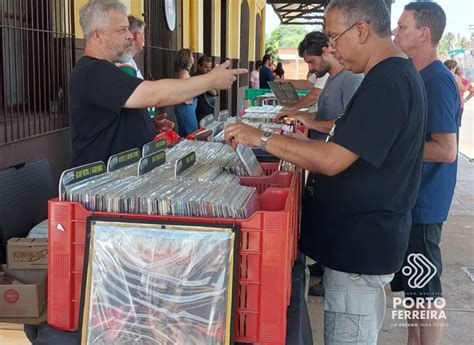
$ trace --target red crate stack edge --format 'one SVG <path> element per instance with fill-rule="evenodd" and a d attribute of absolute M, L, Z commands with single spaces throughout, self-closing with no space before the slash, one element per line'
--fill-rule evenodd
<path fill-rule="evenodd" d="M 298 172 L 275 172 L 277 163 L 263 163 L 264 171 L 273 175 L 262 177 L 246 177 L 241 179 L 241 184 L 256 186 L 259 193 L 260 210 L 247 219 L 228 219 L 164 216 L 155 216 L 93 212 L 86 210 L 81 204 L 73 202 L 62 202 L 56 199 L 49 201 L 48 323 L 52 326 L 67 331 L 76 331 L 78 326 L 87 218 L 93 215 L 122 218 L 193 223 L 213 223 L 236 224 L 241 227 L 238 263 L 236 302 L 236 309 L 234 317 L 235 341 L 258 344 L 285 344 L 286 330 L 286 311 L 291 291 L 291 268 L 295 257 L 299 223 L 299 201 L 301 177 Z"/>

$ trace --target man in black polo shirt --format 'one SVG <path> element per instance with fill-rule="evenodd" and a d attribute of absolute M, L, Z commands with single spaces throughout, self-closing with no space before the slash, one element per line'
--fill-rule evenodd
<path fill-rule="evenodd" d="M 100 160 L 107 161 L 110 155 L 132 148 L 140 148 L 147 142 L 151 141 L 157 133 L 152 120 L 147 113 L 146 107 L 161 107 L 183 102 L 210 89 L 229 88 L 238 74 L 247 73 L 245 69 L 227 70 L 228 62 L 221 64 L 208 74 L 183 80 L 167 79 L 156 81 L 144 81 L 121 71 L 114 63 L 128 61 L 133 55 L 131 48 L 133 36 L 130 32 L 125 6 L 116 0 L 91 0 L 80 10 L 80 23 L 84 34 L 85 44 L 84 56 L 78 61 L 72 72 L 70 80 L 70 119 L 73 153 L 72 167 Z"/>
<path fill-rule="evenodd" d="M 301 240 L 300 246 L 303 252 L 326 267 L 324 275 L 325 297 L 325 344 L 375 344 L 383 321 L 385 309 L 385 286 L 402 265 L 408 241 L 411 222 L 411 214 L 420 182 L 426 117 L 426 97 L 422 81 L 413 63 L 392 43 L 389 12 L 383 0 L 332 0 L 326 8 L 326 31 L 333 54 L 345 68 L 355 73 L 365 73 L 365 78 L 333 126 L 327 142 L 295 139 L 280 135 L 273 135 L 242 124 L 229 125 L 226 129 L 224 138 L 234 146 L 239 143 L 251 146 L 259 146 L 271 153 L 312 172 L 309 176 L 304 197 Z"/>

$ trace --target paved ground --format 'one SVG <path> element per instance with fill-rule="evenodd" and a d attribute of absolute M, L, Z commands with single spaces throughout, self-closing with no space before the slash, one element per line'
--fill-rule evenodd
<path fill-rule="evenodd" d="M 474 268 L 474 161 L 470 163 L 469 158 L 474 158 L 474 100 L 466 104 L 460 138 L 460 150 L 458 180 L 449 218 L 444 227 L 441 247 L 444 265 L 443 274 L 443 287 L 446 304 L 447 325 L 444 332 L 442 344 L 470 345 L 474 343 L 474 284 L 463 270 L 463 266 Z M 407 329 L 397 325 L 397 321 L 392 319 L 391 313 L 392 309 L 393 293 L 387 290 L 387 308 L 384 323 L 379 339 L 379 344 L 386 345 L 398 345 L 406 343 Z M 314 344 L 323 344 L 323 313 L 322 306 L 323 298 L 309 296 L 308 305 L 312 324 Z"/>

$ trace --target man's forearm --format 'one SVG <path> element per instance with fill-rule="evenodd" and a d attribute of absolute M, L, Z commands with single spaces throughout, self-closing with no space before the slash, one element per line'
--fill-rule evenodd
<path fill-rule="evenodd" d="M 129 104 L 130 98 L 124 106 L 130 108 L 161 107 L 183 103 L 197 95 L 204 93 L 210 89 L 210 84 L 209 79 L 206 75 L 202 75 L 186 79 L 163 79 L 156 81 L 144 81 L 137 87 L 132 95 L 134 101 Z"/>
<path fill-rule="evenodd" d="M 451 147 L 443 145 L 436 141 L 432 141 L 425 142 L 424 153 L 423 158 L 424 162 L 443 163 L 452 163 L 456 158 L 457 154 L 457 147 Z"/>
<path fill-rule="evenodd" d="M 284 160 L 292 163 L 304 169 L 315 172 L 327 174 L 326 164 L 327 160 L 326 149 L 325 145 L 328 145 L 322 141 L 306 140 L 299 140 L 280 135 L 275 135 L 267 144 L 266 148 L 268 152 Z"/>
<path fill-rule="evenodd" d="M 294 109 L 298 109 L 305 108 L 311 106 L 317 102 L 319 97 L 320 91 L 322 90 L 314 88 L 306 95 L 299 101 L 290 107 L 287 108 Z"/>
<path fill-rule="evenodd" d="M 322 133 L 329 133 L 331 129 L 335 122 L 335 118 L 334 120 L 320 121 L 322 120 L 309 120 L 307 124 L 305 124 L 307 128 L 315 130 Z"/>
<path fill-rule="evenodd" d="M 314 85 L 310 82 L 307 80 L 299 80 L 285 79 L 284 82 L 291 82 L 295 89 L 300 90 L 305 90 L 313 88 Z"/>

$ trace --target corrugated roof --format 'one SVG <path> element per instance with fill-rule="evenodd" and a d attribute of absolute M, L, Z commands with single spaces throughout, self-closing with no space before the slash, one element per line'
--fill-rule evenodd
<path fill-rule="evenodd" d="M 298 24 L 319 25 L 323 25 L 324 20 L 323 16 L 325 7 L 329 2 L 329 0 L 296 0 L 298 1 L 267 0 L 267 3 L 272 5 L 282 24 Z"/>
<path fill-rule="evenodd" d="M 324 12 L 325 8 L 330 1 L 331 0 L 267 0 L 267 3 L 272 5 L 282 24 L 297 24 L 320 25 L 324 25 Z M 396 0 L 384 0 L 390 10 L 391 8 L 391 4 Z"/>

